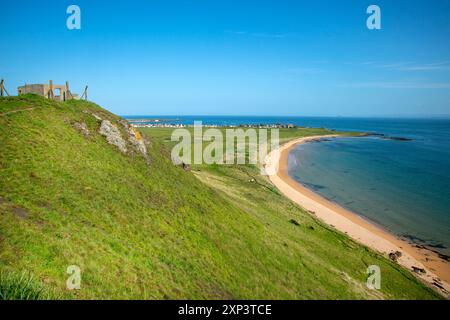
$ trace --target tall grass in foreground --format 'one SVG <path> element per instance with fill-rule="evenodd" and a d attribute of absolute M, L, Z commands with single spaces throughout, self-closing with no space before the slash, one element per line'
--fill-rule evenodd
<path fill-rule="evenodd" d="M 58 298 L 54 294 L 46 289 L 37 281 L 33 277 L 33 276 L 25 272 L 19 274 L 3 272 L 0 272 L 0 300 L 45 300 Z"/>

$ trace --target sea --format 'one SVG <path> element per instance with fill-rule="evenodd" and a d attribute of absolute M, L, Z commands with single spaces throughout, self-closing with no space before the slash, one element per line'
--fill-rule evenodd
<path fill-rule="evenodd" d="M 326 198 L 380 226 L 394 234 L 415 244 L 426 247 L 446 256 L 450 256 L 450 118 L 357 118 L 335 117 L 260 117 L 238 116 L 134 116 L 127 119 L 157 118 L 167 123 L 188 125 L 200 119 L 204 125 L 291 124 L 307 127 L 325 128 L 343 131 L 371 132 L 378 135 L 360 137 L 325 139 L 321 141 L 299 145 L 289 154 L 289 174 L 292 178 Z"/>

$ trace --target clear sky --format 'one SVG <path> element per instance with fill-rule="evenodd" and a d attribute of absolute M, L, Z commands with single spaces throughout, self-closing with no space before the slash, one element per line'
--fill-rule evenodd
<path fill-rule="evenodd" d="M 94 0 L 22 1 L 2 0 L 0 6 L 0 77 L 5 79 L 8 90 L 17 93 L 17 86 L 27 83 L 43 83 L 51 79 L 56 83 L 71 82 L 72 91 L 80 93 L 87 83 L 90 89 L 90 99 L 118 114 L 125 115 L 242 115 L 416 116 L 450 114 L 450 0 L 389 0 L 292 1 L 236 0 L 190 0 L 104 1 Z M 366 9 L 372 3 L 381 7 L 382 30 L 369 30 L 366 26 Z M 81 7 L 81 30 L 68 30 L 66 9 L 71 3 Z"/>

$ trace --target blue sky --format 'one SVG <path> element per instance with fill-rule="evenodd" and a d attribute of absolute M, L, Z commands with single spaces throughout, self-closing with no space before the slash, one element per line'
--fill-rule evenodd
<path fill-rule="evenodd" d="M 87 83 L 90 89 L 90 99 L 118 114 L 185 115 L 221 115 L 414 116 L 450 114 L 450 1 L 358 0 L 326 1 L 202 0 L 94 1 L 18 1 L 3 0 L 0 12 L 0 26 L 3 30 L 0 48 L 0 77 L 5 79 L 8 91 L 16 92 L 16 87 L 25 83 L 42 83 L 52 79 L 56 84 L 69 80 L 73 90 L 80 93 Z M 366 26 L 366 9 L 371 4 L 380 5 L 382 15 L 382 30 L 368 30 Z M 66 26 L 66 7 L 76 3 L 81 9 L 81 30 L 68 30 Z"/>

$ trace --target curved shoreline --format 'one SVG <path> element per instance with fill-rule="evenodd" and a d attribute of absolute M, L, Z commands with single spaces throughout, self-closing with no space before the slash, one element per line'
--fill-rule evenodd
<path fill-rule="evenodd" d="M 340 135 L 324 135 L 299 138 L 282 145 L 267 156 L 265 167 L 266 171 L 273 173 L 269 177 L 270 181 L 288 198 L 327 224 L 346 234 L 358 242 L 386 256 L 397 251 L 403 253 L 397 260 L 398 264 L 413 272 L 413 267 L 426 270 L 426 274 L 413 273 L 419 278 L 448 298 L 450 290 L 450 263 L 443 260 L 436 253 L 425 248 L 418 248 L 406 241 L 401 239 L 363 218 L 355 213 L 340 206 L 336 203 L 330 201 L 302 185 L 290 177 L 288 173 L 288 157 L 291 150 L 299 144 L 324 138 L 336 138 Z"/>

